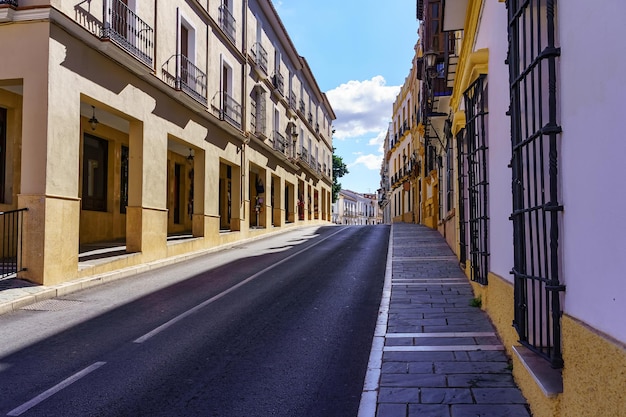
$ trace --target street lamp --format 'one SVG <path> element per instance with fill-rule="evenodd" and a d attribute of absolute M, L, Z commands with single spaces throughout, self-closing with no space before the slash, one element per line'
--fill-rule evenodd
<path fill-rule="evenodd" d="M 435 78 L 437 74 L 436 68 L 435 67 L 438 54 L 431 49 L 423 54 L 425 71 L 429 78 Z"/>

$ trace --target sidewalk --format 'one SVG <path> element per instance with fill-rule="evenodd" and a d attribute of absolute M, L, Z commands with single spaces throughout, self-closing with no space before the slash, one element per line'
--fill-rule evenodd
<path fill-rule="evenodd" d="M 486 314 L 478 307 L 469 306 L 473 296 L 471 286 L 459 266 L 458 260 L 439 233 L 420 225 L 397 223 L 392 226 L 384 293 L 358 417 L 530 417 L 525 400 L 512 378 L 510 366 L 502 345 Z"/>

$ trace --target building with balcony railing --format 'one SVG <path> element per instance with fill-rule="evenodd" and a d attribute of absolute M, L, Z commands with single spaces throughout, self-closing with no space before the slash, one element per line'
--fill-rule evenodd
<path fill-rule="evenodd" d="M 423 143 L 420 139 L 416 110 L 421 92 L 420 85 L 416 75 L 418 68 L 417 54 L 413 60 L 413 65 L 393 104 L 391 119 L 387 136 L 385 142 L 385 155 L 381 169 L 381 202 L 386 208 L 386 215 L 385 222 L 402 222 L 419 223 L 423 221 L 424 195 L 422 185 L 426 182 L 424 178 L 423 165 Z"/>
<path fill-rule="evenodd" d="M 335 114 L 306 61 L 292 43 L 270 0 L 214 2 L 171 0 L 142 1 L 104 0 L 68 2 L 57 0 L 0 0 L 0 39 L 12 41 L 0 43 L 0 141 L 0 210 L 19 210 L 24 220 L 20 277 L 41 284 L 52 284 L 180 255 L 267 233 L 271 230 L 331 221 L 332 175 L 323 168 L 332 165 L 332 124 Z M 84 264 L 79 249 L 100 242 L 120 242 L 125 256 L 113 256 L 95 264 Z M 317 127 L 308 120 L 303 108 L 315 115 Z"/>
<path fill-rule="evenodd" d="M 337 199 L 333 204 L 333 222 L 337 224 L 350 225 L 374 225 L 382 223 L 382 216 L 378 201 L 378 196 L 374 194 L 363 194 L 343 189 L 339 191 Z"/>
<path fill-rule="evenodd" d="M 626 3 L 615 0 L 590 4 L 582 2 L 509 0 L 505 2 L 417 0 L 417 14 L 420 21 L 419 54 L 423 92 L 419 103 L 420 131 L 425 145 L 423 161 L 437 189 L 430 194 L 439 201 L 432 205 L 435 227 L 444 235 L 463 267 L 477 297 L 493 322 L 512 362 L 513 375 L 535 416 L 563 417 L 590 415 L 621 417 L 626 409 L 626 395 L 621 388 L 626 367 L 626 324 L 616 318 L 625 316 L 626 305 L 620 297 L 626 292 L 624 282 L 626 235 L 613 232 L 626 230 L 626 219 L 619 214 L 626 201 L 619 169 L 626 146 L 621 137 L 621 119 L 615 116 L 626 88 L 622 80 L 626 65 L 624 54 L 616 54 L 613 43 L 597 43 L 597 39 L 619 39 Z M 609 71 L 597 71 L 597 61 L 606 56 L 612 57 Z"/>

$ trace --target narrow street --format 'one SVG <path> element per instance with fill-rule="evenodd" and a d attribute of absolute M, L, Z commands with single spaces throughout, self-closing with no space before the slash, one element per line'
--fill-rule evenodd
<path fill-rule="evenodd" d="M 348 227 L 305 228 L 238 245 L 179 264 L 40 303 L 0 317 L 0 415 L 55 416 L 353 416 L 357 414 L 382 291 L 389 234 L 389 226 Z"/>

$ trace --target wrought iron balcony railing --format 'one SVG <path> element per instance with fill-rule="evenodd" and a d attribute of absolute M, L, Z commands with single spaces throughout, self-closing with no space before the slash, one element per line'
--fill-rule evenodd
<path fill-rule="evenodd" d="M 100 37 L 103 39 L 109 39 L 147 65 L 152 66 L 153 61 L 154 39 L 154 30 L 145 22 L 140 18 L 127 6 L 121 0 L 111 0 L 109 8 L 105 12 L 104 21 Z"/>
<path fill-rule="evenodd" d="M 279 132 L 274 130 L 273 135 L 273 142 L 274 148 L 282 153 L 286 153 L 286 152 L 288 145 L 287 141 L 283 135 Z"/>
<path fill-rule="evenodd" d="M 268 55 L 266 51 L 261 44 L 257 42 L 253 46 L 251 52 L 254 59 L 256 65 L 267 75 L 268 69 Z"/>
<path fill-rule="evenodd" d="M 236 42 L 236 31 L 235 20 L 229 8 L 222 4 L 219 8 L 220 17 L 219 15 L 219 23 L 221 28 L 230 40 L 234 43 Z"/>
<path fill-rule="evenodd" d="M 299 109 L 302 114 L 306 113 L 305 112 L 305 104 L 303 99 L 300 99 L 299 104 Z"/>
<path fill-rule="evenodd" d="M 242 108 L 240 104 L 225 91 L 218 91 L 213 97 L 211 103 L 213 109 L 217 110 L 219 118 L 228 122 L 237 128 L 241 129 Z"/>
<path fill-rule="evenodd" d="M 296 96 L 294 92 L 292 91 L 290 91 L 289 96 L 289 107 L 295 110 L 296 108 Z"/>
<path fill-rule="evenodd" d="M 196 100 L 205 105 L 207 104 L 207 75 L 190 62 L 188 58 L 181 54 L 177 55 L 173 55 L 162 65 L 162 74 L 164 81 L 177 90 L 181 90 Z"/>
<path fill-rule="evenodd" d="M 0 0 L 0 5 L 5 4 L 13 6 L 18 7 L 18 1 L 16 0 Z"/>
<path fill-rule="evenodd" d="M 274 87 L 279 91 L 281 95 L 284 95 L 284 79 L 281 73 L 275 73 L 272 77 L 272 82 Z"/>
<path fill-rule="evenodd" d="M 307 149 L 306 148 L 302 148 L 301 150 L 300 159 L 306 163 L 308 164 L 309 162 L 309 154 Z"/>

